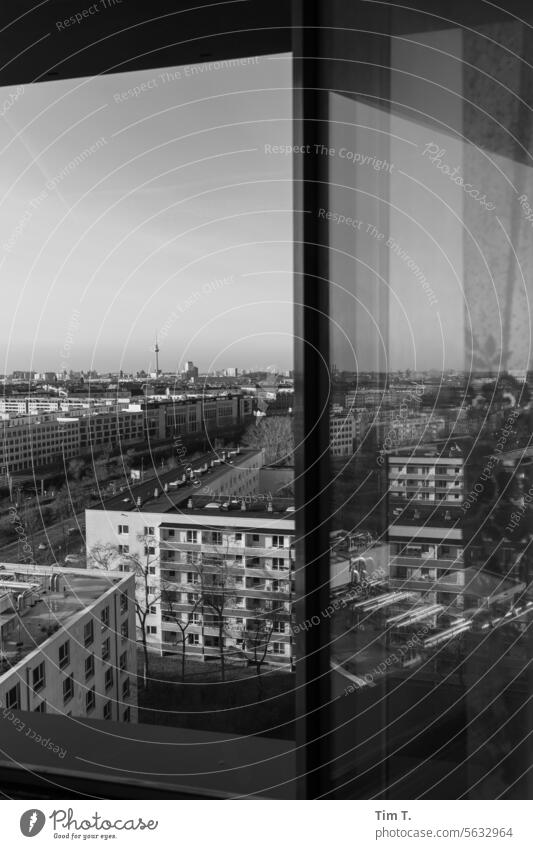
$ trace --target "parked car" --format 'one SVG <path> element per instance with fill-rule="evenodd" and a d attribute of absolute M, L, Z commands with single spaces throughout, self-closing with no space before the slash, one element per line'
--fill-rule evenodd
<path fill-rule="evenodd" d="M 82 559 L 79 555 L 72 554 L 68 554 L 64 559 L 64 562 L 67 563 L 73 564 L 77 564 L 81 563 Z"/>

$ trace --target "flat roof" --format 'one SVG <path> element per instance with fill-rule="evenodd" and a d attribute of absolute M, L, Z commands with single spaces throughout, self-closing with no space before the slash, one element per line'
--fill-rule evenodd
<path fill-rule="evenodd" d="M 294 519 L 294 500 L 290 498 L 278 498 L 274 497 L 270 500 L 266 495 L 260 497 L 250 496 L 232 499 L 229 503 L 225 496 L 211 496 L 195 495 L 184 497 L 182 502 L 176 506 L 182 515 L 224 516 L 229 523 L 238 523 L 242 518 L 289 519 Z M 229 504 L 228 508 L 222 510 L 222 504 Z M 241 509 L 244 502 L 245 509 Z M 214 507 L 215 503 L 221 506 Z M 270 504 L 272 509 L 267 509 Z M 192 500 L 192 506 L 188 506 Z"/>
<path fill-rule="evenodd" d="M 461 508 L 462 502 L 450 503 L 443 506 L 441 502 L 420 502 L 404 504 L 397 504 L 391 498 L 388 509 L 390 526 L 399 525 L 417 526 L 430 528 L 441 527 L 450 528 L 461 527 L 464 514 Z"/>
<path fill-rule="evenodd" d="M 419 460 L 426 458 L 429 460 L 452 459 L 462 462 L 464 458 L 463 450 L 460 444 L 467 440 L 472 440 L 471 436 L 460 436 L 452 436 L 447 440 L 439 440 L 434 442 L 418 443 L 409 446 L 395 447 L 384 452 L 391 459 L 404 459 L 415 458 Z"/>
<path fill-rule="evenodd" d="M 127 576 L 114 572 L 77 570 L 76 574 L 62 568 L 48 571 L 38 566 L 33 574 L 26 566 L 20 568 L 19 564 L 0 564 L 0 577 L 2 588 L 6 590 L 11 576 L 13 580 L 13 599 L 21 592 L 21 584 L 26 584 L 28 592 L 33 589 L 33 606 L 27 606 L 19 612 L 13 611 L 13 617 L 18 621 L 9 638 L 4 638 L 2 644 L 3 658 L 0 662 L 0 682 L 4 675 L 11 674 L 14 668 L 32 652 L 37 649 L 60 629 L 66 629 L 74 618 L 82 611 L 86 610 Z M 41 591 L 39 579 L 53 573 L 59 574 L 67 592 Z M 24 574 L 27 578 L 27 582 L 19 580 Z M 3 617 L 11 615 L 4 611 Z"/>

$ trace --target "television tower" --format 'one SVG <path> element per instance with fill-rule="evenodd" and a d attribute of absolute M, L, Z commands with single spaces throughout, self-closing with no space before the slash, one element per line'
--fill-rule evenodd
<path fill-rule="evenodd" d="M 160 351 L 158 344 L 157 337 L 156 335 L 154 349 L 156 360 L 156 377 L 158 377 L 160 373 L 159 368 L 159 349 Z"/>

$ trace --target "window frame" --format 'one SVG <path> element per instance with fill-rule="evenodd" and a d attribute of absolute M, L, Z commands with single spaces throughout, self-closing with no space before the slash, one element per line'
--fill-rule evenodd
<path fill-rule="evenodd" d="M 88 621 L 84 623 L 84 630 L 83 635 L 84 643 L 84 647 L 87 648 L 94 643 L 94 621 L 91 617 Z"/>
<path fill-rule="evenodd" d="M 191 9 L 189 3 L 163 0 L 162 7 L 166 7 L 159 18 L 150 12 L 151 25 L 155 21 L 159 28 L 142 28 L 131 26 L 131 55 L 121 42 L 119 53 L 114 50 L 113 34 L 104 33 L 101 39 L 94 40 L 89 27 L 94 19 L 86 23 L 88 39 L 87 47 L 73 52 L 55 32 L 56 9 L 43 4 L 38 14 L 44 17 L 43 31 L 50 30 L 52 35 L 46 50 L 24 64 L 24 59 L 0 69 L 0 78 L 4 85 L 90 76 L 124 71 L 172 67 L 204 62 L 205 54 L 218 60 L 285 53 L 291 49 L 291 9 L 285 0 L 273 0 L 267 5 L 255 0 L 249 0 L 248 4 L 224 2 L 225 21 L 224 32 L 217 34 L 220 30 L 219 10 L 211 3 L 200 4 Z M 193 38 L 185 39 L 179 17 L 188 11 L 187 21 L 194 20 Z M 146 789 L 133 786 L 128 791 L 128 796 L 145 798 Z M 65 703 L 73 698 L 76 691 L 74 678 L 71 673 L 64 681 L 71 681 L 70 693 Z M 205 791 L 205 798 L 217 798 L 217 792 Z M 181 788 L 175 795 L 187 797 L 186 788 Z M 154 29 L 160 33 L 161 43 L 157 42 L 154 32 L 147 33 Z M 129 707 L 122 718 L 129 722 Z M 125 21 L 120 33 L 128 30 Z M 168 49 L 160 49 L 163 42 Z M 39 797 L 38 791 L 32 796 Z"/>
<path fill-rule="evenodd" d="M 73 699 L 75 691 L 75 685 L 73 672 L 68 675 L 64 677 L 62 684 L 63 696 L 63 704 L 66 705 Z M 70 685 L 68 687 L 65 685 Z"/>
<path fill-rule="evenodd" d="M 91 678 L 95 676 L 95 657 L 93 653 L 91 653 L 86 656 L 84 663 L 84 672 L 85 682 Z"/>
<path fill-rule="evenodd" d="M 60 644 L 58 648 L 58 666 L 61 671 L 63 669 L 70 664 L 70 639 L 67 639 L 64 643 Z M 66 648 L 66 651 L 62 658 L 61 654 L 61 650 Z"/>
<path fill-rule="evenodd" d="M 85 709 L 87 715 L 96 709 L 96 693 L 95 686 L 93 686 L 86 690 L 85 699 Z"/>
<path fill-rule="evenodd" d="M 106 693 L 113 688 L 114 684 L 114 671 L 112 666 L 108 666 L 105 670 L 104 675 L 104 690 Z"/>
<path fill-rule="evenodd" d="M 36 666 L 32 668 L 31 677 L 32 675 L 32 684 L 31 684 L 33 693 L 35 694 L 39 692 L 46 687 L 46 665 L 44 660 L 41 660 Z M 36 679 L 36 675 L 41 669 L 42 673 L 41 676 Z"/>

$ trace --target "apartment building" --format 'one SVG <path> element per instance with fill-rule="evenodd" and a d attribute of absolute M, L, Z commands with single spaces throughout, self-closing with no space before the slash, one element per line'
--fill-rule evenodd
<path fill-rule="evenodd" d="M 205 661 L 220 655 L 221 620 L 224 652 L 251 658 L 260 634 L 268 632 L 267 660 L 271 663 L 290 664 L 293 656 L 290 622 L 293 586 L 294 509 L 290 500 L 279 496 L 276 491 L 287 486 L 287 469 L 280 469 L 277 488 L 275 468 L 263 468 L 263 451 L 238 451 L 202 464 L 184 482 L 181 478 L 178 490 L 156 490 L 152 498 L 136 500 L 134 492 L 126 507 L 119 498 L 108 502 L 103 510 L 86 510 L 87 558 L 90 563 L 93 552 L 104 546 L 112 547 L 118 568 L 141 568 L 149 577 L 149 611 L 147 621 L 147 637 L 150 648 L 160 653 L 180 652 L 184 627 L 187 654 Z M 144 578 L 142 574 L 138 584 L 138 597 L 144 600 Z M 215 595 L 224 605 L 205 603 Z"/>
<path fill-rule="evenodd" d="M 227 515 L 195 498 L 192 507 L 186 509 L 180 521 L 171 520 L 161 524 L 156 535 L 160 565 L 160 584 L 164 589 L 160 606 L 161 650 L 175 651 L 181 640 L 181 632 L 175 620 L 177 612 L 182 622 L 191 622 L 187 634 L 187 653 L 205 658 L 218 655 L 220 637 L 219 610 L 204 604 L 203 600 L 224 576 L 226 601 L 223 614 L 225 651 L 239 651 L 251 656 L 254 642 L 263 625 L 272 632 L 266 656 L 271 663 L 289 664 L 293 656 L 290 623 L 290 612 L 293 587 L 292 547 L 294 539 L 294 521 L 291 513 L 287 513 L 287 502 L 274 502 L 268 507 L 252 502 L 246 510 L 236 510 Z M 222 559 L 225 564 L 222 571 L 219 565 Z"/>
<path fill-rule="evenodd" d="M 48 412 L 69 412 L 73 410 L 93 410 L 115 408 L 131 403 L 128 398 L 121 399 L 114 398 L 105 398 L 94 395 L 81 396 L 53 395 L 34 395 L 24 396 L 18 395 L 5 395 L 0 398 L 0 413 L 14 413 L 20 415 L 25 415 Z"/>
<path fill-rule="evenodd" d="M 354 452 L 356 435 L 356 417 L 350 413 L 341 413 L 332 412 L 330 415 L 330 452 L 333 457 L 351 456 Z"/>
<path fill-rule="evenodd" d="M 79 417 L 80 440 L 79 445 L 80 454 L 105 446 L 127 446 L 147 440 L 152 442 L 162 440 L 161 417 L 158 410 L 143 409 L 141 404 L 130 404 L 125 408 L 106 411 L 100 410 L 88 413 Z"/>
<path fill-rule="evenodd" d="M 137 722 L 134 576 L 118 572 L 68 569 L 4 563 L 0 565 L 0 612 L 1 634 L 0 675 L 0 704 L 8 709 L 102 719 Z"/>
<path fill-rule="evenodd" d="M 4 476 L 38 466 L 52 464 L 77 456 L 80 452 L 80 433 L 79 420 L 65 415 L 48 414 L 12 417 L 8 414 L 0 414 L 0 476 Z"/>
<path fill-rule="evenodd" d="M 388 510 L 388 525 L 387 534 L 389 546 L 391 588 L 400 587 L 406 591 L 421 592 L 428 601 L 460 606 L 464 604 L 465 573 L 463 515 L 461 508 L 465 495 L 465 475 L 464 460 L 457 448 L 447 445 L 429 445 L 397 452 L 387 456 Z"/>
<path fill-rule="evenodd" d="M 172 438 L 177 435 L 185 435 L 220 430 L 246 424 L 251 421 L 253 414 L 253 400 L 245 395 L 238 394 L 234 395 L 211 396 L 205 394 L 201 397 L 175 400 L 171 398 L 164 402 L 164 433 L 167 438 Z"/>
<path fill-rule="evenodd" d="M 105 446 L 126 446 L 141 442 L 146 439 L 159 439 L 158 417 L 146 416 L 140 407 L 135 405 L 123 410 L 81 411 L 74 415 L 48 413 L 23 416 L 1 415 L 0 474 L 7 475 L 37 467 L 55 464 Z"/>
<path fill-rule="evenodd" d="M 4 412 L 0 412 L 0 475 L 4 476 L 42 466 L 50 465 L 105 447 L 126 447 L 146 441 L 151 443 L 174 439 L 178 435 L 190 436 L 204 432 L 214 435 L 246 423 L 252 417 L 252 400 L 241 396 L 226 397 L 222 396 L 178 401 L 147 402 L 143 399 L 135 403 L 128 399 L 102 400 L 92 404 L 93 399 L 3 399 Z"/>
<path fill-rule="evenodd" d="M 427 442 L 432 441 L 441 436 L 446 429 L 447 420 L 444 416 L 440 416 L 430 412 L 413 415 L 404 415 L 393 410 L 379 412 L 370 424 L 375 430 L 377 446 L 388 448 L 395 446 L 403 446 L 419 442 Z"/>
<path fill-rule="evenodd" d="M 407 383 L 403 385 L 386 388 L 362 388 L 345 393 L 345 406 L 349 409 L 362 408 L 372 410 L 386 408 L 392 406 L 397 407 L 406 403 L 416 408 L 421 405 L 424 392 L 424 385 L 419 383 Z"/>

